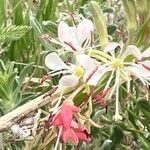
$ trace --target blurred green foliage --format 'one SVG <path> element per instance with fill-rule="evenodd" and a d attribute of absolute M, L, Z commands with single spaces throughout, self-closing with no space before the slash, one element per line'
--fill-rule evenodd
<path fill-rule="evenodd" d="M 80 20 L 80 16 L 84 16 L 87 18 L 94 19 L 93 10 L 91 13 L 89 7 L 90 0 L 78 0 L 74 1 L 64 0 L 0 0 L 0 78 L 0 117 L 15 108 L 40 94 L 49 89 L 50 85 L 44 89 L 39 87 L 39 84 L 35 83 L 30 85 L 30 89 L 24 82 L 26 77 L 31 77 L 40 78 L 46 74 L 46 70 L 39 66 L 44 66 L 43 59 L 46 54 L 53 51 L 59 51 L 61 55 L 65 57 L 67 55 L 60 47 L 53 44 L 43 37 L 43 35 L 47 34 L 51 37 L 57 38 L 57 25 L 60 20 L 64 20 L 71 24 L 72 24 L 72 19 L 69 14 L 75 14 L 76 21 Z M 104 125 L 104 126 L 101 130 L 96 128 L 92 127 L 91 131 L 91 136 L 92 142 L 88 144 L 80 143 L 80 149 L 99 150 L 113 150 L 117 149 L 124 150 L 128 149 L 133 150 L 150 150 L 150 101 L 146 101 L 146 95 L 144 98 L 142 93 L 144 88 L 141 84 L 140 88 L 136 86 L 132 88 L 133 94 L 124 105 L 123 110 L 124 116 L 123 121 L 115 122 L 112 119 L 113 111 L 113 99 L 110 104 L 108 104 L 107 109 L 100 106 L 94 106 L 94 112 L 91 117 L 94 121 Z M 104 15 L 109 14 L 113 15 L 113 23 L 108 20 L 106 21 L 107 29 L 109 35 L 108 37 L 110 41 L 113 39 L 117 42 L 121 40 L 127 44 L 134 44 L 141 47 L 141 50 L 150 46 L 149 41 L 150 31 L 150 10 L 149 12 L 150 0 L 145 0 L 144 1 L 138 0 L 134 1 L 130 0 L 123 0 L 123 2 L 118 0 L 112 5 L 105 0 L 95 0 L 101 9 L 100 12 L 104 13 Z M 5 149 L 17 150 L 25 149 L 22 140 L 21 142 L 7 143 L 4 142 Z M 88 96 L 83 92 L 74 99 L 78 99 L 76 105 L 80 104 L 82 99 Z M 121 102 L 127 97 L 127 93 L 124 89 L 125 84 L 120 89 L 121 97 L 125 98 Z M 95 41 L 96 45 L 99 45 L 99 40 L 98 33 L 95 33 Z M 75 149 L 70 143 L 63 146 L 67 149 Z M 52 83 L 58 83 L 58 77 L 52 79 Z M 45 148 L 48 150 L 51 144 L 49 140 Z M 37 141 L 33 149 L 38 149 L 39 145 Z M 133 84 L 139 83 L 138 81 L 134 81 Z M 6 133 L 4 140 L 8 138 Z M 35 140 L 39 141 L 42 139 L 38 138 Z M 124 10 L 121 9 L 124 4 Z M 126 17 L 124 11 L 125 9 Z M 99 26 L 100 33 L 101 31 Z"/>

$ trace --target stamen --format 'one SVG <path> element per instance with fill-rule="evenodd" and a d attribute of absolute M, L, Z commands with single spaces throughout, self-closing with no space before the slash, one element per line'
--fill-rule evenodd
<path fill-rule="evenodd" d="M 115 115 L 114 114 L 113 118 L 115 121 L 122 120 L 122 116 L 120 116 L 119 111 L 119 84 L 120 80 L 119 82 L 120 78 L 120 72 L 118 68 L 116 71 L 116 102 Z"/>
<path fill-rule="evenodd" d="M 114 70 L 113 70 L 109 79 L 107 82 L 106 87 L 105 85 L 104 91 L 106 91 L 108 89 L 112 79 L 114 74 Z"/>

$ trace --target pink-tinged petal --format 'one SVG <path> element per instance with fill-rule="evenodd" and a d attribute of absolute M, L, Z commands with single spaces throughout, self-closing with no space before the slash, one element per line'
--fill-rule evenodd
<path fill-rule="evenodd" d="M 150 46 L 149 48 L 145 50 L 142 54 L 142 57 L 146 57 L 144 58 L 150 57 Z"/>
<path fill-rule="evenodd" d="M 79 140 L 86 141 L 87 142 L 91 140 L 91 139 L 88 133 L 87 132 L 86 128 L 81 126 L 74 121 L 72 121 L 71 124 L 71 128 L 73 129 Z"/>
<path fill-rule="evenodd" d="M 132 55 L 138 59 L 139 61 L 142 57 L 142 55 L 140 51 L 137 47 L 133 45 L 129 45 L 126 50 L 122 56 L 124 58 L 124 60 L 127 56 Z"/>
<path fill-rule="evenodd" d="M 62 124 L 61 114 L 59 113 L 55 115 L 52 120 L 53 120 L 53 125 L 57 126 L 61 126 Z"/>
<path fill-rule="evenodd" d="M 70 38 L 69 26 L 66 24 L 68 23 L 66 23 L 63 21 L 59 23 L 58 28 L 58 37 L 60 42 L 63 43 L 66 41 L 67 43 Z"/>
<path fill-rule="evenodd" d="M 86 83 L 90 85 L 96 86 L 101 78 L 104 74 L 105 73 L 107 72 L 109 68 L 108 68 L 104 66 L 100 66 L 100 67 L 90 69 L 90 70 L 85 71 L 84 80 L 88 82 Z"/>
<path fill-rule="evenodd" d="M 150 71 L 150 60 L 147 60 L 140 63 L 144 66 L 142 67 L 144 67 Z"/>
<path fill-rule="evenodd" d="M 110 88 L 108 88 L 104 91 L 105 90 L 100 91 L 97 95 L 93 96 L 93 99 L 95 103 L 98 103 L 104 107 L 106 107 L 106 100 L 105 102 L 104 98 L 108 93 L 110 90 Z"/>
<path fill-rule="evenodd" d="M 49 69 L 54 70 L 68 69 L 68 67 L 61 59 L 55 52 L 48 54 L 45 58 L 45 64 Z"/>
<path fill-rule="evenodd" d="M 66 44 L 64 46 L 66 50 L 67 50 L 78 53 L 83 53 L 83 48 L 77 44 L 75 44 L 72 42 L 63 42 Z"/>
<path fill-rule="evenodd" d="M 58 28 L 58 37 L 60 42 L 64 44 L 65 49 L 70 50 L 76 50 L 77 52 L 77 49 L 81 49 L 81 47 L 77 44 L 79 44 L 78 41 L 77 36 L 76 32 L 77 34 L 77 29 L 74 25 L 74 27 L 69 27 L 66 23 L 62 21 L 62 22 L 59 23 Z"/>
<path fill-rule="evenodd" d="M 87 134 L 87 130 L 74 129 L 74 131 L 76 134 L 79 140 L 89 142 L 87 141 L 91 141 L 91 139 L 88 133 Z"/>
<path fill-rule="evenodd" d="M 150 71 L 141 65 L 134 65 L 136 66 L 127 67 L 126 69 L 130 71 L 130 73 L 131 73 L 137 77 L 138 79 L 138 77 L 141 78 L 146 78 L 144 79 L 149 78 L 150 78 Z"/>
<path fill-rule="evenodd" d="M 64 142 L 70 141 L 74 143 L 76 146 L 78 144 L 79 140 L 76 134 L 72 128 L 68 128 L 70 129 L 63 129 L 62 134 L 62 138 Z"/>
<path fill-rule="evenodd" d="M 87 70 L 88 69 L 96 67 L 96 62 L 97 64 L 96 60 L 92 59 L 90 56 L 83 54 L 78 55 L 76 56 L 77 60 L 77 61 L 83 68 Z"/>
<path fill-rule="evenodd" d="M 66 129 L 70 128 L 71 123 L 73 114 L 72 111 L 64 109 L 62 109 L 60 113 L 56 114 L 56 116 L 54 116 L 53 121 L 53 125 L 56 126 L 61 126 L 61 125 Z"/>
<path fill-rule="evenodd" d="M 87 19 L 84 19 L 78 24 L 77 29 L 77 34 L 78 40 L 80 45 L 82 45 L 82 44 L 86 39 L 90 39 L 91 37 L 91 33 L 93 30 L 93 25 L 92 21 Z"/>
<path fill-rule="evenodd" d="M 114 51 L 119 45 L 120 47 L 119 43 L 114 42 L 110 42 L 110 44 L 109 42 L 105 48 L 104 47 L 104 52 L 108 53 L 106 52 L 108 52 L 112 54 L 113 55 L 114 55 Z"/>
<path fill-rule="evenodd" d="M 75 113 L 79 113 L 80 112 L 80 108 L 73 105 L 70 105 L 71 107 L 72 112 Z"/>
<path fill-rule="evenodd" d="M 72 119 L 74 113 L 78 113 L 80 110 L 79 108 L 73 105 L 71 105 L 67 103 L 63 103 L 63 104 L 60 111 L 54 116 L 53 121 L 53 125 L 58 126 L 62 125 L 65 129 L 66 129 L 70 128 Z"/>
<path fill-rule="evenodd" d="M 77 37 L 77 29 L 74 25 L 74 27 L 69 27 L 69 31 L 70 35 L 69 42 L 73 44 L 74 45 L 79 45 Z"/>
<path fill-rule="evenodd" d="M 64 76 L 60 79 L 59 84 L 63 86 L 64 87 L 72 87 L 76 86 L 79 82 L 79 80 L 77 76 L 73 75 L 66 75 Z"/>
<path fill-rule="evenodd" d="M 73 115 L 72 109 L 70 105 L 63 105 L 61 112 L 61 118 L 63 126 L 63 127 L 67 129 L 70 128 L 71 123 Z"/>

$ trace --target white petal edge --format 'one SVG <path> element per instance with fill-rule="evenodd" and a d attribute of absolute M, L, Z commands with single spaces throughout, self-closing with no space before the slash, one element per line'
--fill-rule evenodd
<path fill-rule="evenodd" d="M 65 40 L 67 43 L 70 38 L 70 36 L 69 27 L 67 23 L 63 21 L 61 21 L 58 26 L 58 38 L 61 43 L 64 43 Z"/>
<path fill-rule="evenodd" d="M 68 69 L 69 68 L 61 59 L 58 55 L 57 53 L 53 52 L 54 53 L 49 53 L 45 58 L 45 64 L 48 68 L 52 70 L 57 70 L 55 71 L 63 69 Z"/>
<path fill-rule="evenodd" d="M 150 46 L 149 48 L 145 50 L 142 54 L 142 57 L 146 57 L 144 58 L 150 57 Z"/>
<path fill-rule="evenodd" d="M 142 64 L 142 65 L 150 70 L 150 60 L 146 60 L 140 63 Z"/>
<path fill-rule="evenodd" d="M 105 48 L 104 47 L 104 52 L 107 52 L 105 53 L 109 52 L 113 55 L 114 55 L 114 51 L 119 45 L 120 47 L 120 44 L 116 42 L 110 42 L 110 44 L 109 42 Z"/>
<path fill-rule="evenodd" d="M 77 61 L 84 69 L 88 69 L 93 68 L 97 66 L 96 63 L 97 63 L 96 60 L 93 59 L 89 56 L 84 54 L 80 54 L 76 56 Z"/>
<path fill-rule="evenodd" d="M 101 78 L 106 72 L 110 70 L 110 68 L 105 66 L 101 66 L 99 67 L 98 68 L 96 72 L 95 72 L 87 82 L 88 85 L 91 85 L 96 86 Z M 92 69 L 85 72 L 84 80 L 86 80 L 90 74 L 90 71 L 92 71 Z"/>
<path fill-rule="evenodd" d="M 77 76 L 73 75 L 66 75 L 62 77 L 59 82 L 60 86 L 68 88 L 66 87 L 72 87 L 76 86 L 79 82 L 79 80 Z"/>
<path fill-rule="evenodd" d="M 129 45 L 123 55 L 122 56 L 124 60 L 127 56 L 132 55 L 138 59 L 139 61 L 142 57 L 142 55 L 140 51 L 137 47 L 133 45 Z"/>
<path fill-rule="evenodd" d="M 132 66 L 126 67 L 126 71 L 127 70 L 138 78 L 142 78 L 145 79 L 150 78 L 150 71 L 142 66 L 143 65 L 136 65 Z"/>
<path fill-rule="evenodd" d="M 84 19 L 78 24 L 77 29 L 77 34 L 78 40 L 81 46 L 82 44 L 86 39 L 90 39 L 91 37 L 91 33 L 93 30 L 93 25 L 92 21 L 87 19 Z"/>

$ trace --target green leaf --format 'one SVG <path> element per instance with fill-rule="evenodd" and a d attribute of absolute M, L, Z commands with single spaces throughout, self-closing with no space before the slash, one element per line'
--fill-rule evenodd
<path fill-rule="evenodd" d="M 17 25 L 21 25 L 25 22 L 22 21 L 24 21 L 23 14 L 23 7 L 22 2 L 23 4 L 22 0 L 13 0 L 12 3 L 13 11 L 12 16 L 13 14 L 13 20 L 12 18 L 13 24 Z"/>
<path fill-rule="evenodd" d="M 21 38 L 21 37 L 25 35 L 25 34 L 29 29 L 29 27 L 27 26 L 7 26 L 9 27 L 0 28 L 0 42 L 3 42 L 17 40 Z"/>
<path fill-rule="evenodd" d="M 149 122 L 150 120 L 150 102 L 144 99 L 142 99 L 138 101 L 137 105 L 137 109 L 141 110 L 146 118 L 148 118 Z"/>
<path fill-rule="evenodd" d="M 1 13 L 0 18 L 0 25 L 4 24 L 5 22 L 4 23 L 6 16 L 6 2 L 7 4 L 6 0 L 0 0 L 0 15 Z"/>
<path fill-rule="evenodd" d="M 128 111 L 127 109 L 128 115 L 128 117 L 130 121 L 134 126 L 137 130 L 138 128 L 137 124 L 136 126 L 136 121 L 138 118 L 134 112 L 129 109 Z"/>
<path fill-rule="evenodd" d="M 27 75 L 31 70 L 34 64 L 35 63 L 31 63 L 26 66 L 24 68 L 20 73 L 19 82 L 19 84 L 21 87 L 24 80 L 26 76 L 27 78 Z"/>
<path fill-rule="evenodd" d="M 2 72 L 6 71 L 6 68 L 4 63 L 0 58 L 0 71 Z"/>
<path fill-rule="evenodd" d="M 97 121 L 101 116 L 102 115 L 106 113 L 106 109 L 104 109 L 96 111 L 92 117 L 93 122 L 94 121 Z"/>
<path fill-rule="evenodd" d="M 142 108 L 149 112 L 150 112 L 150 102 L 144 99 L 140 99 L 137 104 L 139 108 Z"/>
<path fill-rule="evenodd" d="M 150 0 L 146 0 L 140 1 L 142 0 L 136 0 L 137 10 L 139 17 L 139 21 L 141 25 L 143 24 L 147 17 L 147 11 L 148 1 Z"/>
<path fill-rule="evenodd" d="M 138 138 L 141 144 L 141 147 L 145 149 L 143 150 L 149 150 L 150 146 L 150 141 L 143 136 L 144 135 L 138 134 Z"/>
<path fill-rule="evenodd" d="M 0 85 L 0 99 L 4 99 L 2 100 L 5 101 L 9 100 L 8 94 L 7 93 L 4 88 Z"/>
<path fill-rule="evenodd" d="M 108 33 L 110 35 L 112 35 L 117 29 L 118 28 L 116 24 L 112 24 L 107 27 Z"/>
<path fill-rule="evenodd" d="M 110 144 L 111 149 L 115 149 L 118 144 L 120 144 L 123 138 L 124 134 L 122 130 L 123 129 L 118 126 L 116 124 L 114 127 L 113 125 L 112 132 L 110 139 L 111 140 L 112 140 L 111 146 Z"/>

